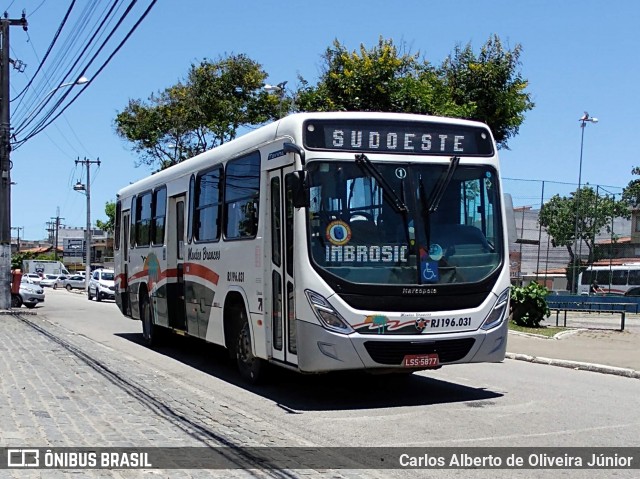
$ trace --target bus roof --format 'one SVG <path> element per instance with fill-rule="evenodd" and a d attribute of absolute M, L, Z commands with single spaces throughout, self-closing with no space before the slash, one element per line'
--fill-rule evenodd
<path fill-rule="evenodd" d="M 611 264 L 613 265 L 592 265 L 588 266 L 584 271 L 589 271 L 596 270 L 594 271 L 607 270 L 623 270 L 636 269 L 640 269 L 640 263 L 625 263 L 621 265 Z"/>
<path fill-rule="evenodd" d="M 456 118 L 404 113 L 372 112 L 313 112 L 311 113 L 297 113 L 289 115 L 236 138 L 159 172 L 153 173 L 149 176 L 120 189 L 117 194 L 118 199 L 127 197 L 177 178 L 192 174 L 194 170 L 201 169 L 227 158 L 231 158 L 253 150 L 258 146 L 280 138 L 289 136 L 294 140 L 301 138 L 303 123 L 308 120 L 349 119 L 430 122 L 453 125 L 488 128 L 486 124 L 480 122 Z"/>

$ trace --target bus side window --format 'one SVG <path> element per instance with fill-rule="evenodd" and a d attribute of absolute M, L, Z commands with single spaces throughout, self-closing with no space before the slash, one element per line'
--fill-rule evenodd
<path fill-rule="evenodd" d="M 260 155 L 258 151 L 243 157 L 230 161 L 227 165 L 225 176 L 225 238 L 230 239 L 256 237 L 258 225 L 260 176 Z"/>

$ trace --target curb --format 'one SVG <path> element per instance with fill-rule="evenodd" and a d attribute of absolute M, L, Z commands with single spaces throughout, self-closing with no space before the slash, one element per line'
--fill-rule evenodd
<path fill-rule="evenodd" d="M 532 356 L 524 354 L 506 352 L 505 357 L 509 359 L 520 360 L 534 363 L 587 371 L 638 379 L 640 379 L 640 372 L 632 369 L 609 366 L 568 360 L 564 360 L 541 357 Z"/>
<path fill-rule="evenodd" d="M 32 315 L 37 315 L 37 311 L 27 310 L 23 310 L 16 308 L 17 309 L 5 310 L 0 310 L 0 316 L 7 315 L 15 316 Z"/>
<path fill-rule="evenodd" d="M 561 339 L 566 336 L 568 336 L 584 331 L 589 331 L 585 328 L 568 328 L 567 330 L 559 332 L 552 336 L 545 335 L 511 330 L 507 334 L 511 335 L 532 338 L 547 340 L 557 340 Z"/>

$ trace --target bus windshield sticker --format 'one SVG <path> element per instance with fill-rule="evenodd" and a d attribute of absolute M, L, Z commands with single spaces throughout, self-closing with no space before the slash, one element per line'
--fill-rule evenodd
<path fill-rule="evenodd" d="M 351 230 L 348 224 L 343 221 L 337 220 L 332 222 L 327 226 L 326 231 L 326 237 L 328 241 L 332 244 L 336 246 L 341 246 L 346 244 L 350 241 L 351 237 Z"/>
<path fill-rule="evenodd" d="M 438 262 L 427 261 L 425 262 L 421 262 L 422 276 L 423 280 L 428 283 L 435 283 L 439 281 Z"/>
<path fill-rule="evenodd" d="M 443 256 L 443 251 L 442 247 L 438 244 L 431 244 L 429 250 L 429 257 L 434 261 L 439 261 Z"/>
<path fill-rule="evenodd" d="M 422 280 L 427 283 L 434 283 L 439 282 L 438 262 L 430 260 L 426 256 L 421 255 L 420 265 Z"/>

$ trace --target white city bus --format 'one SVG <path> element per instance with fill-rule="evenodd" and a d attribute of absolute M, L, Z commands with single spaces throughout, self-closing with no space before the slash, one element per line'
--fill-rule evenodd
<path fill-rule="evenodd" d="M 408 372 L 459 363 L 503 361 L 505 354 L 510 280 L 504 209 L 501 199 L 500 169 L 494 140 L 486 125 L 465 120 L 405 114 L 340 112 L 294 114 L 121 189 L 117 194 L 115 236 L 116 300 L 124 315 L 142 321 L 143 338 L 150 346 L 159 334 L 169 330 L 227 347 L 244 377 L 255 381 L 266 362 L 308 373 L 361 369 L 373 372 Z"/>
<path fill-rule="evenodd" d="M 624 295 L 632 288 L 640 287 L 640 263 L 629 263 L 621 265 L 610 265 L 590 266 L 584 271 L 580 273 L 578 280 L 579 290 L 579 294 L 590 294 L 591 285 L 595 282 L 599 285 L 599 292 L 612 295 Z"/>

